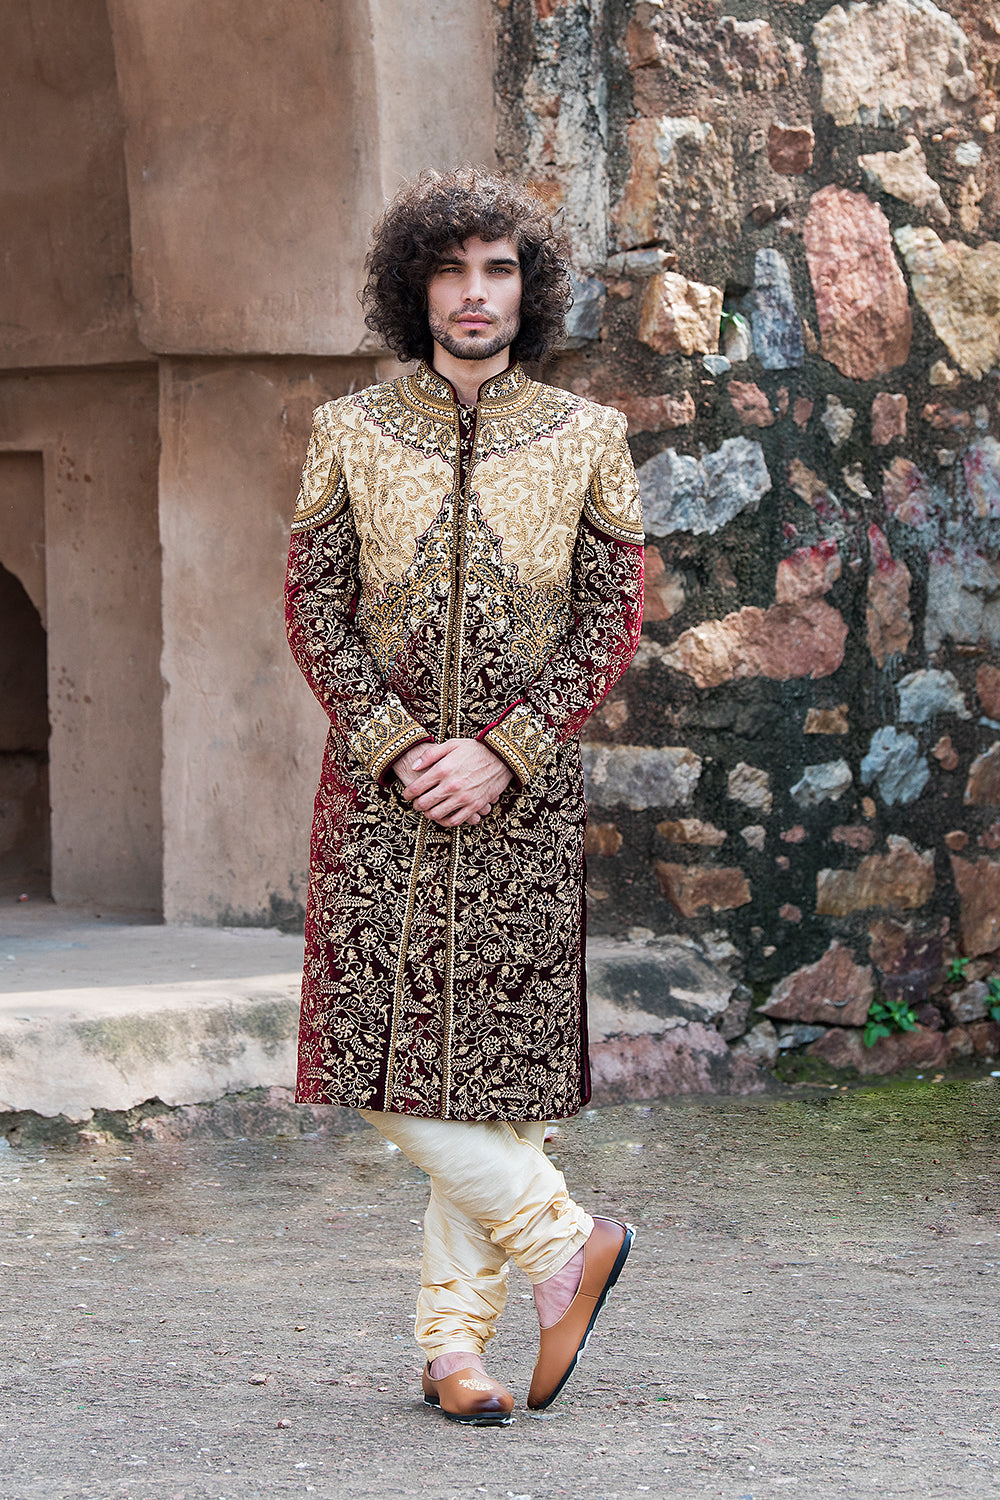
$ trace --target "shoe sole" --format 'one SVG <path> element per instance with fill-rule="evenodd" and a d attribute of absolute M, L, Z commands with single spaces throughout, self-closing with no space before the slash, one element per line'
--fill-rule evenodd
<path fill-rule="evenodd" d="M 440 1412 L 446 1419 L 461 1425 L 486 1426 L 503 1426 L 510 1425 L 515 1421 L 514 1413 L 480 1414 L 462 1414 L 452 1413 L 442 1408 L 439 1401 L 425 1394 L 423 1400 L 425 1405 Z"/>
<path fill-rule="evenodd" d="M 559 1383 L 545 1401 L 528 1408 L 537 1412 L 547 1409 L 559 1395 L 573 1373 L 586 1347 L 599 1315 L 604 1307 L 610 1292 L 617 1282 L 626 1262 L 634 1240 L 635 1232 L 634 1227 L 626 1223 L 624 1238 L 611 1270 L 596 1304 L 583 1337 L 572 1360 Z"/>

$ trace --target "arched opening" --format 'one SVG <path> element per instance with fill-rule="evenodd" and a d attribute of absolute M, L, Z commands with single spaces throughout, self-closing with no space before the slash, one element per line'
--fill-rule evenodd
<path fill-rule="evenodd" d="M 0 893 L 48 894 L 50 889 L 50 830 L 48 776 L 48 740 L 49 736 L 46 633 L 37 610 L 17 576 L 0 564 Z"/>

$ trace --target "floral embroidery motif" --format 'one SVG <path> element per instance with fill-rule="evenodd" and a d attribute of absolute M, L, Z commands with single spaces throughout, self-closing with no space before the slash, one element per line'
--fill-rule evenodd
<path fill-rule="evenodd" d="M 286 599 L 291 649 L 332 722 L 314 814 L 297 1098 L 458 1119 L 544 1119 L 571 1115 L 589 1095 L 581 935 L 584 803 L 577 734 L 582 723 L 625 669 L 637 642 L 641 610 L 641 525 L 636 484 L 619 415 L 529 380 L 517 366 L 486 383 L 464 434 L 451 388 L 424 365 L 416 374 L 319 408 L 304 472 L 290 554 Z M 508 763 L 516 778 L 481 825 L 448 831 L 418 815 L 403 798 L 391 765 L 410 744 L 450 736 L 479 737 Z"/>

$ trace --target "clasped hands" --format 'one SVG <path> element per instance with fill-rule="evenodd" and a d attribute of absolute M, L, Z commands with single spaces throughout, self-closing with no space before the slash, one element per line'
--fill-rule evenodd
<path fill-rule="evenodd" d="M 511 780 L 512 772 L 505 762 L 486 746 L 473 739 L 458 738 L 447 740 L 440 744 L 426 743 L 412 747 L 393 763 L 393 769 L 403 787 L 403 795 L 417 810 L 444 827 L 475 826 L 490 813 L 496 800 Z"/>

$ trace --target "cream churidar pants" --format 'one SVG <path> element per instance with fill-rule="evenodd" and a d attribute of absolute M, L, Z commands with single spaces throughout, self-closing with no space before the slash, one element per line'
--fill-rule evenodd
<path fill-rule="evenodd" d="M 506 1302 L 508 1263 L 511 1258 L 534 1284 L 554 1275 L 582 1247 L 593 1228 L 593 1219 L 569 1197 L 563 1175 L 543 1153 L 545 1123 L 460 1122 L 428 1119 L 402 1114 L 362 1110 L 358 1112 L 431 1179 L 431 1195 L 424 1222 L 424 1249 L 415 1328 L 416 1339 L 429 1361 L 451 1350 L 481 1353 Z"/>

